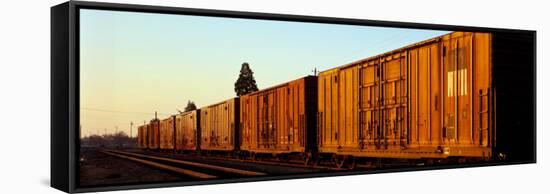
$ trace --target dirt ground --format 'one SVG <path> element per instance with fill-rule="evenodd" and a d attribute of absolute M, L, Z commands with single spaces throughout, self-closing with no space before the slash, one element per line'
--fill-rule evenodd
<path fill-rule="evenodd" d="M 114 157 L 100 152 L 95 149 L 84 149 L 81 151 L 80 162 L 80 186 L 83 187 L 98 186 L 123 184 L 142 183 L 164 182 L 175 181 L 181 181 L 186 179 L 185 177 L 181 177 L 176 175 L 160 171 L 141 164 Z"/>

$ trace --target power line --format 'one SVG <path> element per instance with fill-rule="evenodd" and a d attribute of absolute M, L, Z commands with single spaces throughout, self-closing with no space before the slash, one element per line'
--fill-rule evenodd
<path fill-rule="evenodd" d="M 111 110 L 107 109 L 91 108 L 84 107 L 79 109 L 84 110 L 90 111 L 103 112 L 115 113 L 130 114 L 142 114 L 147 115 L 152 114 L 154 113 L 138 112 L 125 111 Z M 162 113 L 157 113 L 160 115 L 172 115 L 174 114 Z"/>

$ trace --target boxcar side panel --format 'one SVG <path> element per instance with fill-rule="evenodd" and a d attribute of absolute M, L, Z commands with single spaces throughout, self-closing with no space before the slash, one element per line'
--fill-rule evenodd
<path fill-rule="evenodd" d="M 144 126 L 144 131 L 145 129 L 143 140 L 144 148 L 148 149 L 150 144 L 149 142 L 150 136 L 149 138 L 150 134 L 150 133 L 152 130 L 149 123 L 146 123 Z"/>
<path fill-rule="evenodd" d="M 360 108 L 360 121 L 361 123 L 359 131 L 361 134 L 360 136 L 361 140 L 358 146 L 360 147 L 373 146 L 379 143 L 377 140 L 379 136 L 378 110 L 377 109 L 379 106 L 379 93 L 377 81 L 379 78 L 378 62 L 371 61 L 367 63 L 359 65 L 360 79 L 359 77 L 360 88 L 359 92 L 360 100 L 359 104 Z"/>
<path fill-rule="evenodd" d="M 474 56 L 473 64 L 475 65 L 474 72 L 473 72 L 475 76 L 473 81 L 474 85 L 472 93 L 472 97 L 474 102 L 472 108 L 475 114 L 473 114 L 474 121 L 473 139 L 473 144 L 485 147 L 490 147 L 491 143 L 490 139 L 495 137 L 491 137 L 490 134 L 494 134 L 491 125 L 490 118 L 492 118 L 490 111 L 492 108 L 492 99 L 491 95 L 492 89 L 492 85 L 491 81 L 492 75 L 491 49 L 491 41 L 492 39 L 490 34 L 476 33 L 473 38 L 474 48 L 472 52 Z"/>
<path fill-rule="evenodd" d="M 339 146 L 343 146 L 346 147 L 352 145 L 357 145 L 358 141 L 357 132 L 357 103 L 357 96 L 358 96 L 356 92 L 358 87 L 357 70 L 357 66 L 352 68 L 348 68 L 340 71 L 337 81 L 339 85 L 340 106 L 339 119 L 339 134 L 342 134 L 339 138 Z"/>
<path fill-rule="evenodd" d="M 429 116 L 428 116 L 430 127 L 429 125 L 428 143 L 431 145 L 439 145 L 442 139 L 442 133 L 440 129 L 442 129 L 441 115 L 441 106 L 442 90 L 441 59 L 441 47 L 439 43 L 435 43 L 430 45 L 430 49 L 428 53 L 429 57 L 429 62 L 430 77 L 428 85 L 429 99 L 428 98 L 429 104 L 428 108 Z"/>
<path fill-rule="evenodd" d="M 155 119 L 151 120 L 148 126 L 148 148 L 151 149 L 158 149 L 159 147 L 159 143 L 160 139 L 159 134 L 159 121 L 158 119 Z"/>
<path fill-rule="evenodd" d="M 196 150 L 198 142 L 197 140 L 198 124 L 198 117 L 197 112 L 200 110 L 195 110 L 191 111 L 185 112 L 176 116 L 176 124 L 175 143 L 175 147 L 176 151 Z"/>
<path fill-rule="evenodd" d="M 319 104 L 319 113 L 320 117 L 319 122 L 321 122 L 321 138 L 320 145 L 327 147 L 336 147 L 339 145 L 338 140 L 339 127 L 338 112 L 338 86 L 337 88 L 338 71 L 327 71 L 319 74 L 319 80 L 321 80 L 319 84 L 319 95 L 324 95 L 319 99 L 322 99 Z"/>
<path fill-rule="evenodd" d="M 142 139 L 142 133 L 141 135 L 142 131 L 142 126 L 138 126 L 138 130 L 137 141 L 137 146 L 138 148 L 142 148 L 142 142 L 141 137 Z"/>
<path fill-rule="evenodd" d="M 444 115 L 443 142 L 442 146 L 446 147 L 445 154 L 452 155 L 476 156 L 489 157 L 491 154 L 489 140 L 492 136 L 489 136 L 493 130 L 490 126 L 490 111 L 492 106 L 491 93 L 492 84 L 490 81 L 491 74 L 490 47 L 490 34 L 484 33 L 467 33 L 457 32 L 445 37 L 443 41 L 444 51 L 443 60 L 443 73 L 445 93 L 444 104 Z"/>
<path fill-rule="evenodd" d="M 246 150 L 255 149 L 257 146 L 256 141 L 257 143 L 257 137 L 255 131 L 258 127 L 257 117 L 258 113 L 257 109 L 258 105 L 257 104 L 257 100 L 256 96 L 248 95 L 244 95 L 240 97 L 241 105 L 240 117 L 241 141 L 240 150 Z"/>
<path fill-rule="evenodd" d="M 138 148 L 144 149 L 147 148 L 147 125 L 142 125 L 138 127 L 138 135 L 137 140 Z"/>
<path fill-rule="evenodd" d="M 235 140 L 235 133 L 237 125 L 236 116 L 236 105 L 238 105 L 238 98 L 234 98 L 220 103 L 203 108 L 201 108 L 200 115 L 201 145 L 200 143 L 201 150 L 233 150 L 235 147 L 236 138 Z"/>
<path fill-rule="evenodd" d="M 147 148 L 148 145 L 147 140 L 148 130 L 147 132 L 148 126 L 149 125 L 142 125 L 142 130 L 140 140 L 141 138 L 141 147 L 143 148 Z"/>
<path fill-rule="evenodd" d="M 240 120 L 242 133 L 240 150 L 258 153 L 286 153 L 305 152 L 309 141 L 315 141 L 315 137 L 308 140 L 307 135 L 309 132 L 315 136 L 315 122 L 310 122 L 316 120 L 315 111 L 316 108 L 306 110 L 306 103 L 314 102 L 316 97 L 316 87 L 312 86 L 317 84 L 315 77 L 310 76 L 256 92 L 241 96 L 241 103 Z M 311 104 L 314 108 L 317 104 Z"/>
<path fill-rule="evenodd" d="M 160 121 L 160 149 L 167 150 L 173 150 L 175 147 L 174 140 L 175 124 L 174 120 L 174 116 L 170 116 L 170 117 Z"/>
<path fill-rule="evenodd" d="M 403 69 L 406 58 L 404 52 L 399 52 L 383 57 L 380 62 L 380 74 L 378 82 L 380 95 L 380 101 L 377 108 L 379 111 L 379 117 L 376 123 L 379 123 L 381 133 L 380 137 L 382 139 L 378 145 L 378 149 L 401 149 L 404 144 L 406 144 L 405 139 L 406 135 L 404 121 L 405 123 L 406 101 L 407 97 L 405 91 L 403 90 L 406 86 L 406 77 Z"/>
<path fill-rule="evenodd" d="M 490 122 L 492 106 L 491 87 L 491 35 L 486 33 L 455 32 L 435 38 L 349 65 L 319 73 L 318 83 L 318 111 L 319 152 L 324 153 L 348 154 L 358 156 L 411 158 L 461 156 L 490 157 L 491 134 L 495 134 Z"/>

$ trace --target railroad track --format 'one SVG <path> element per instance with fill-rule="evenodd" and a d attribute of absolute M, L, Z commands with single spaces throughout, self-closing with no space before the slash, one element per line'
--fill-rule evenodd
<path fill-rule="evenodd" d="M 200 179 L 204 179 L 225 178 L 229 177 L 233 178 L 238 177 L 263 176 L 267 174 L 265 173 L 226 167 L 216 165 L 199 163 L 190 161 L 165 157 L 147 155 L 134 153 L 115 150 L 102 150 L 101 152 L 109 155 L 139 163 L 155 168 L 190 177 Z"/>
<path fill-rule="evenodd" d="M 292 163 L 293 161 L 282 162 L 275 159 L 252 160 L 248 159 L 241 159 L 225 157 L 213 156 L 195 156 L 198 158 L 208 159 L 219 160 L 224 160 L 242 162 L 247 162 L 252 163 L 269 165 L 282 166 L 290 167 L 314 169 L 323 170 L 340 171 L 345 169 L 340 168 L 336 168 L 325 166 L 318 165 L 316 166 L 311 166 L 309 165 L 307 166 L 303 164 L 299 164 L 299 162 L 296 162 Z"/>
<path fill-rule="evenodd" d="M 316 166 L 308 165 L 301 164 L 298 162 L 293 163 L 289 161 L 285 162 L 280 161 L 276 160 L 271 160 L 267 159 L 259 160 L 241 159 L 229 157 L 219 156 L 207 156 L 195 154 L 189 154 L 188 156 L 199 159 L 213 160 L 222 161 L 227 161 L 242 162 L 260 164 L 274 166 L 290 167 L 297 168 L 313 169 L 317 170 L 326 171 L 339 171 L 346 170 L 346 169 L 331 167 L 327 165 L 322 165 L 320 164 Z M 153 154 L 157 156 L 160 156 L 167 153 L 157 152 L 151 152 L 139 151 L 148 155 Z M 184 156 L 183 154 L 180 155 Z"/>

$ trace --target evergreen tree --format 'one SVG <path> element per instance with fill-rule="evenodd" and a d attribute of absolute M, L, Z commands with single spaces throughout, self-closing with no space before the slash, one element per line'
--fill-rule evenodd
<path fill-rule="evenodd" d="M 193 102 L 189 100 L 187 105 L 184 110 L 184 112 L 195 110 L 197 109 L 197 108 L 194 102 Z"/>
<path fill-rule="evenodd" d="M 250 69 L 249 64 L 245 62 L 242 65 L 239 76 L 236 82 L 235 83 L 235 91 L 238 97 L 255 91 L 258 91 L 258 86 L 257 88 L 256 82 L 253 76 L 253 71 Z"/>

